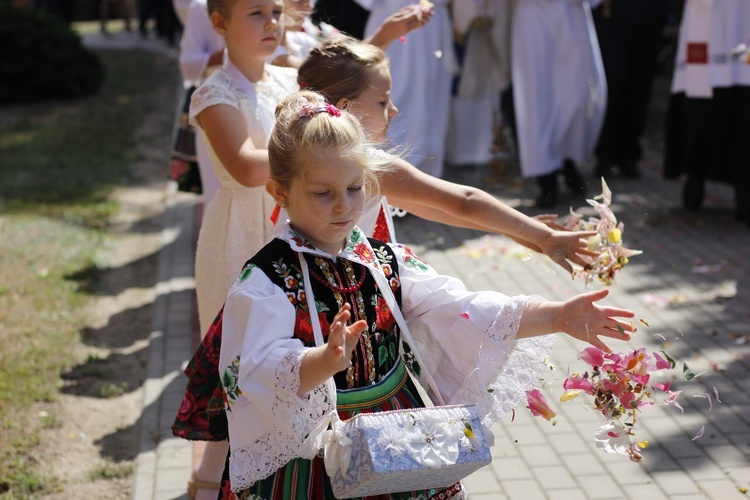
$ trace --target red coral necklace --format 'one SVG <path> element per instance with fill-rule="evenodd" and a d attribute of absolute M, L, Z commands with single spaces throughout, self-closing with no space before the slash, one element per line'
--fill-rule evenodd
<path fill-rule="evenodd" d="M 335 277 L 337 283 L 335 284 L 323 277 L 319 275 L 310 268 L 310 273 L 313 278 L 327 288 L 335 292 L 347 294 L 348 293 L 352 293 L 360 289 L 366 277 L 367 271 L 363 265 L 360 277 L 355 284 L 347 287 L 344 286 L 340 276 L 335 266 L 330 266 Z"/>

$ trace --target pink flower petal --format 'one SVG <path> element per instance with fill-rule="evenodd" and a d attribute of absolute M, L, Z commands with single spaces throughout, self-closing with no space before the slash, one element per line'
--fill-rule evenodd
<path fill-rule="evenodd" d="M 529 403 L 527 407 L 534 416 L 540 416 L 549 421 L 556 416 L 555 412 L 547 405 L 546 399 L 540 391 L 536 389 L 526 391 L 527 401 Z"/>
<path fill-rule="evenodd" d="M 702 426 L 694 438 L 692 438 L 692 441 L 694 441 L 700 438 L 704 435 L 705 428 L 706 427 Z"/>
<path fill-rule="evenodd" d="M 604 354 L 602 350 L 595 347 L 588 347 L 579 353 L 578 358 L 587 363 L 593 367 L 602 366 L 604 363 Z"/>

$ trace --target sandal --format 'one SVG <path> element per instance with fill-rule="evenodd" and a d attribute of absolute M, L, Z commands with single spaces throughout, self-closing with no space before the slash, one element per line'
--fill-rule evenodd
<path fill-rule="evenodd" d="M 220 490 L 221 486 L 219 483 L 198 480 L 195 472 L 193 472 L 192 476 L 188 483 L 187 489 L 188 499 L 193 500 L 196 498 L 197 492 L 199 489 L 216 490 Z"/>

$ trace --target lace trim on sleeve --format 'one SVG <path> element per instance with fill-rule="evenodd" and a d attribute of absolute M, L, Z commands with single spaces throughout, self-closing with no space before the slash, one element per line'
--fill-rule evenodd
<path fill-rule="evenodd" d="M 297 452 L 303 441 L 319 422 L 333 407 L 325 385 L 320 385 L 301 398 L 296 394 L 300 384 L 299 374 L 302 357 L 306 354 L 306 350 L 289 352 L 281 361 L 276 371 L 276 395 L 272 410 L 273 428 L 267 433 L 261 436 L 251 445 L 232 451 L 230 463 L 230 479 L 233 491 L 239 491 L 247 488 L 256 482 L 271 475 L 290 461 L 298 457 Z"/>
<path fill-rule="evenodd" d="M 190 122 L 193 126 L 197 125 L 196 118 L 206 108 L 220 104 L 225 104 L 239 109 L 239 103 L 236 97 L 236 92 L 231 89 L 231 82 L 226 81 L 220 73 L 215 73 L 194 92 L 190 104 Z"/>
<path fill-rule="evenodd" d="M 527 339 L 515 340 L 526 305 L 544 302 L 544 298 L 535 295 L 530 297 L 522 296 L 514 297 L 511 302 L 493 322 L 487 334 L 489 340 L 480 347 L 475 368 L 452 399 L 451 403 L 462 402 L 477 403 L 483 413 L 482 423 L 488 426 L 500 419 L 508 412 L 515 408 L 523 399 L 527 390 L 531 389 L 544 374 L 551 356 L 555 335 L 548 335 Z"/>

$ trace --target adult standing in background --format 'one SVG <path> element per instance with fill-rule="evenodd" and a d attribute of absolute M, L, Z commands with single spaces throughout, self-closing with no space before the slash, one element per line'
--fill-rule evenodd
<path fill-rule="evenodd" d="M 552 208 L 558 203 L 558 175 L 562 174 L 570 190 L 577 196 L 585 195 L 585 183 L 578 172 L 578 167 L 593 153 L 604 118 L 607 96 L 607 89 L 600 51 L 591 15 L 590 4 L 598 4 L 598 0 L 518 0 L 513 19 L 511 40 L 513 94 L 522 176 L 535 178 L 540 188 L 540 194 L 536 201 L 537 207 Z"/>
<path fill-rule="evenodd" d="M 667 120 L 664 173 L 666 178 L 676 178 L 683 174 L 688 175 L 683 190 L 683 205 L 688 210 L 698 210 L 703 202 L 705 180 L 713 180 L 734 185 L 737 220 L 750 225 L 750 93 L 750 64 L 732 56 L 733 48 L 750 42 L 750 0 L 687 0 L 681 24 Z"/>
<path fill-rule="evenodd" d="M 668 0 L 602 0 L 602 4 L 593 11 L 593 15 L 606 76 L 608 91 L 606 114 L 596 151 L 597 163 L 595 171 L 596 176 L 611 176 L 616 165 L 623 176 L 636 179 L 641 177 L 639 162 L 642 157 L 640 139 L 645 127 L 649 99 L 656 70 L 657 55 L 662 46 L 664 29 L 669 9 Z"/>
<path fill-rule="evenodd" d="M 389 58 L 393 77 L 391 100 L 399 103 L 399 113 L 390 128 L 388 137 L 394 147 L 405 146 L 409 152 L 405 160 L 424 172 L 440 178 L 444 170 L 445 151 L 450 109 L 451 85 L 453 75 L 457 71 L 453 43 L 453 36 L 447 0 L 436 0 L 431 7 L 421 6 L 427 16 L 431 10 L 433 17 L 427 25 L 403 38 L 403 43 L 392 43 L 386 52 Z M 400 9 L 415 2 L 408 0 L 356 0 L 360 5 L 370 12 L 364 34 L 367 38 L 374 33 L 384 20 Z"/>
<path fill-rule="evenodd" d="M 500 95 L 510 84 L 510 29 L 513 10 L 516 0 L 453 0 L 452 5 L 453 26 L 461 62 L 460 74 L 454 87 L 454 94 L 452 98 L 446 150 L 446 164 L 454 166 L 487 164 L 492 158 L 492 151 L 496 130 L 500 125 Z"/>

